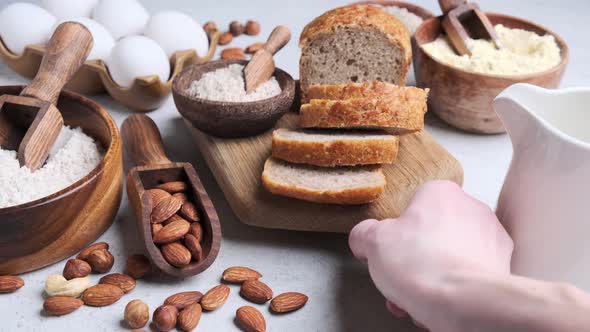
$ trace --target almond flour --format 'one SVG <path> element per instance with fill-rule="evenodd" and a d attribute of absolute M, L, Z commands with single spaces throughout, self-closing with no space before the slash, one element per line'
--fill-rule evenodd
<path fill-rule="evenodd" d="M 200 79 L 192 82 L 189 88 L 186 92 L 193 98 L 199 98 L 213 101 L 232 102 L 250 102 L 270 98 L 281 93 L 281 88 L 275 77 L 271 77 L 268 81 L 263 83 L 254 91 L 246 94 L 243 73 L 244 65 L 232 64 L 227 67 L 218 69 L 214 71 L 204 74 Z"/>
<path fill-rule="evenodd" d="M 496 25 L 495 29 L 502 43 L 504 48 L 499 50 L 488 40 L 470 40 L 472 55 L 459 56 L 455 52 L 445 36 L 440 36 L 432 42 L 422 45 L 423 50 L 439 61 L 458 68 L 477 73 L 503 75 L 514 75 L 534 73 L 547 70 L 557 65 L 561 61 L 560 50 L 555 39 L 552 35 L 541 36 L 527 30 L 508 28 L 502 25 Z"/>
<path fill-rule="evenodd" d="M 92 171 L 101 161 L 102 155 L 93 139 L 85 134 L 78 128 L 63 127 L 56 142 L 50 151 L 49 156 L 44 166 L 35 172 L 31 172 L 27 167 L 20 167 L 15 151 L 0 149 L 0 209 L 32 201 L 52 194 L 65 188 L 79 180 Z"/>

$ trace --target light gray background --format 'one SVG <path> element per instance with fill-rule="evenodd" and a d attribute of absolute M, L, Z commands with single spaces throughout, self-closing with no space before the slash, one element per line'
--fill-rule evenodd
<path fill-rule="evenodd" d="M 259 229 L 246 226 L 238 221 L 224 199 L 223 195 L 192 141 L 170 98 L 162 108 L 149 114 L 158 122 L 170 159 L 193 162 L 214 202 L 222 222 L 223 238 L 221 253 L 211 268 L 201 275 L 186 280 L 152 279 L 139 281 L 136 289 L 112 306 L 101 308 L 84 307 L 65 317 L 47 317 L 42 314 L 42 296 L 44 280 L 48 274 L 62 272 L 63 262 L 23 276 L 27 285 L 15 294 L 0 296 L 0 331 L 103 331 L 124 330 L 121 320 L 126 302 L 136 298 L 142 299 L 154 310 L 169 294 L 186 290 L 205 290 L 217 284 L 222 271 L 232 265 L 252 266 L 265 274 L 263 279 L 277 294 L 286 291 L 299 291 L 309 295 L 309 303 L 300 311 L 286 316 L 272 316 L 264 306 L 259 307 L 267 318 L 268 331 L 418 331 L 410 322 L 393 319 L 385 309 L 382 298 L 373 286 L 365 267 L 351 257 L 345 235 L 315 234 Z M 231 45 L 242 46 L 264 39 L 275 25 L 284 24 L 291 28 L 294 40 L 275 58 L 278 66 L 298 77 L 298 52 L 297 41 L 300 31 L 307 22 L 330 8 L 349 3 L 345 0 L 332 1 L 322 0 L 204 0 L 182 0 L 170 1 L 142 0 L 151 13 L 166 9 L 182 10 L 196 17 L 202 23 L 213 19 L 223 28 L 233 19 L 246 20 L 252 18 L 259 20 L 264 28 L 259 37 L 240 37 Z M 570 46 L 571 61 L 563 82 L 564 87 L 584 85 L 590 76 L 590 54 L 588 43 L 590 0 L 551 1 L 547 0 L 495 1 L 480 1 L 482 8 L 523 17 L 548 27 L 563 37 Z M 462 164 L 465 170 L 465 190 L 494 207 L 510 159 L 511 149 L 507 135 L 479 136 L 456 132 L 429 114 L 427 128 Z M 115 223 L 99 240 L 110 243 L 116 262 L 112 272 L 123 271 L 126 254 L 141 252 L 130 210 L 125 197 Z M 237 331 L 233 320 L 235 309 L 249 303 L 239 297 L 237 287 L 232 287 L 232 293 L 228 302 L 218 311 L 204 314 L 197 331 Z M 106 96 L 92 97 L 110 112 L 119 125 L 131 112 Z M 0 84 L 27 83 L 0 63 Z M 436 0 L 420 0 L 416 2 L 438 13 Z M 1 0 L 0 7 L 10 2 Z M 93 275 L 92 280 L 97 281 L 99 276 Z"/>

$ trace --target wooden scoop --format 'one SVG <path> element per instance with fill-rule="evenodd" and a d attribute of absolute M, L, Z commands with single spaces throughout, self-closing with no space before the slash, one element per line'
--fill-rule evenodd
<path fill-rule="evenodd" d="M 442 21 L 442 26 L 448 37 L 450 42 L 455 50 L 459 55 L 471 55 L 471 49 L 469 43 L 469 39 L 484 39 L 491 40 L 498 49 L 502 47 L 501 42 L 492 24 L 476 3 L 468 3 L 467 0 L 439 0 L 440 7 L 444 14 Z"/>
<path fill-rule="evenodd" d="M 92 34 L 82 24 L 71 22 L 65 22 L 57 27 L 47 46 L 46 51 L 37 74 L 31 83 L 23 89 L 19 96 L 9 95 L 0 96 L 0 147 L 12 150 L 17 150 L 17 156 L 21 166 L 27 166 L 31 171 L 35 171 L 43 165 L 48 156 L 48 152 L 56 140 L 63 125 L 63 119 L 56 105 L 60 93 L 65 84 L 69 81 L 82 65 L 86 59 L 93 45 Z"/>
<path fill-rule="evenodd" d="M 166 156 L 159 131 L 152 119 L 145 115 L 137 114 L 127 117 L 122 126 L 122 135 L 126 149 L 130 157 L 138 166 L 129 171 L 127 179 L 127 193 L 136 217 L 137 225 L 149 257 L 155 266 L 164 273 L 172 276 L 183 277 L 195 275 L 205 270 L 214 262 L 220 249 L 221 237 L 220 223 L 215 209 L 198 176 L 192 165 L 188 163 L 173 163 Z M 203 253 L 202 260 L 198 262 L 193 261 L 184 267 L 179 268 L 171 265 L 164 257 L 153 241 L 151 228 L 153 207 L 151 194 L 147 190 L 152 189 L 161 184 L 176 181 L 181 181 L 190 185 L 187 191 L 188 200 L 194 203 L 198 210 L 203 231 L 203 238 L 201 245 Z"/>
<path fill-rule="evenodd" d="M 285 26 L 277 26 L 272 32 L 263 47 L 255 53 L 250 61 L 244 69 L 245 86 L 247 94 L 253 91 L 261 84 L 269 80 L 275 70 L 273 55 L 285 46 L 289 41 L 291 37 L 289 29 Z"/>

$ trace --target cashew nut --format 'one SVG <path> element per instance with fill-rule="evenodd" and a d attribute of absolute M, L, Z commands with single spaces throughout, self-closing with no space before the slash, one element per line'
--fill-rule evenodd
<path fill-rule="evenodd" d="M 62 275 L 56 274 L 48 276 L 45 285 L 45 289 L 46 293 L 50 296 L 60 296 L 79 297 L 86 289 L 90 287 L 90 281 L 89 277 L 76 278 L 69 280 L 65 279 Z"/>

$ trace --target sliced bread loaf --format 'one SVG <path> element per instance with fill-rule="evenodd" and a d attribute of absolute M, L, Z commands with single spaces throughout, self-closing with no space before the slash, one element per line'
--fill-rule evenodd
<path fill-rule="evenodd" d="M 274 130 L 272 140 L 272 157 L 294 163 L 300 163 L 326 167 L 383 164 L 389 164 L 394 162 L 397 156 L 399 145 L 399 138 L 380 131 L 375 132 L 363 131 L 338 131 L 316 130 L 290 130 L 285 128 Z"/>
<path fill-rule="evenodd" d="M 343 100 L 312 99 L 309 104 L 301 105 L 299 122 L 301 128 L 349 128 L 372 129 L 381 128 L 396 134 L 405 134 L 422 130 L 424 125 L 424 115 L 427 109 L 426 102 L 426 91 L 417 88 L 405 97 L 393 98 L 358 98 Z"/>
<path fill-rule="evenodd" d="M 350 5 L 331 10 L 316 18 L 305 27 L 300 37 L 299 45 L 302 50 L 300 61 L 300 80 L 303 102 L 308 102 L 307 92 L 309 86 L 320 84 L 341 84 L 349 82 L 383 81 L 400 85 L 405 85 L 406 77 L 411 61 L 411 48 L 410 35 L 404 24 L 380 8 L 367 5 Z"/>
<path fill-rule="evenodd" d="M 344 167 L 334 168 L 325 168 L 313 166 L 287 163 L 270 157 L 265 163 L 262 178 L 262 184 L 271 193 L 285 196 L 319 203 L 342 204 L 352 205 L 369 203 L 377 199 L 385 189 L 386 181 L 381 169 L 375 166 Z"/>
<path fill-rule="evenodd" d="M 424 94 L 428 95 L 428 89 L 424 90 L 416 87 L 408 86 L 400 86 L 393 84 L 377 81 L 371 81 L 373 82 L 355 83 L 351 82 L 337 85 L 309 85 L 308 94 L 309 99 L 317 99 L 340 100 L 362 98 L 400 98 L 406 100 L 413 98 L 423 98 Z"/>

